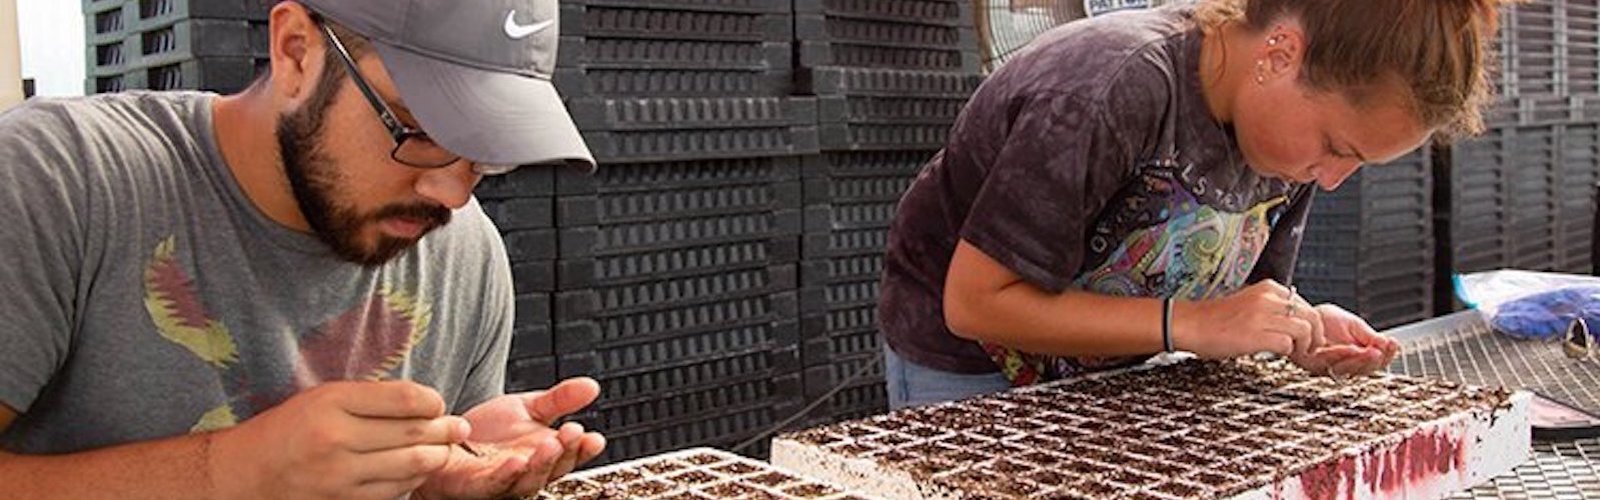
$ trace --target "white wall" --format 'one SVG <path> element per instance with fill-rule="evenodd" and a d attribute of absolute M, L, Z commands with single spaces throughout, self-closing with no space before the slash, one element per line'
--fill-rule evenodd
<path fill-rule="evenodd" d="M 86 72 L 86 52 L 82 0 L 16 0 L 19 24 L 22 77 L 35 79 L 35 95 L 56 96 L 83 95 Z"/>
<path fill-rule="evenodd" d="M 16 29 L 17 20 L 14 0 L 0 0 L 0 109 L 5 109 L 23 100 L 23 90 L 21 85 L 18 40 Z"/>

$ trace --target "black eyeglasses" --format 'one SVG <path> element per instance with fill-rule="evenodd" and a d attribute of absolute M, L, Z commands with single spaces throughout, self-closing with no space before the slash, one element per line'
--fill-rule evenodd
<path fill-rule="evenodd" d="M 443 148 L 431 140 L 425 132 L 403 124 L 389 106 L 381 99 L 362 75 L 355 62 L 342 42 L 328 24 L 318 21 L 319 25 L 328 43 L 338 51 L 353 81 L 377 114 L 395 144 L 389 155 L 396 162 L 416 168 L 433 169 L 445 167 L 460 161 L 461 157 Z M 474 170 L 481 175 L 495 175 L 507 173 L 516 169 L 517 165 L 498 165 L 474 163 Z"/>

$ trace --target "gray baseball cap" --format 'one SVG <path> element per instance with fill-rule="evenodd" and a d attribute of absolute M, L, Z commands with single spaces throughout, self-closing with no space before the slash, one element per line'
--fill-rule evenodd
<path fill-rule="evenodd" d="M 449 150 L 476 162 L 499 165 L 566 163 L 593 169 L 596 163 L 551 81 L 556 64 L 559 28 L 558 0 L 299 0 L 310 9 L 369 39 L 399 90 L 400 96 L 432 139 Z"/>

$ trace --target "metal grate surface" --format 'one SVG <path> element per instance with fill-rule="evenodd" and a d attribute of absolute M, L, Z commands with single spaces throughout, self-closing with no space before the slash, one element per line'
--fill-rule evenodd
<path fill-rule="evenodd" d="M 1565 358 L 1557 345 L 1513 340 L 1493 333 L 1474 310 L 1400 328 L 1388 332 L 1404 344 L 1404 354 L 1390 366 L 1389 371 L 1413 376 L 1440 377 L 1465 383 L 1528 389 L 1594 411 L 1600 404 L 1600 363 L 1595 360 L 1580 363 Z M 1534 458 L 1513 471 L 1471 490 L 1459 493 L 1451 499 L 1474 499 L 1559 500 L 1600 499 L 1600 438 L 1564 442 L 1536 442 L 1533 446 Z"/>
<path fill-rule="evenodd" d="M 1577 362 L 1566 358 L 1559 344 L 1515 340 L 1493 332 L 1475 311 L 1467 311 L 1390 332 L 1405 345 L 1402 356 L 1390 367 L 1391 371 L 1416 376 L 1446 378 L 1469 384 L 1529 390 L 1600 415 L 1600 356 Z"/>
<path fill-rule="evenodd" d="M 1600 498 L 1600 439 L 1588 439 L 1576 441 L 1557 443 L 1535 443 L 1533 447 L 1534 459 L 1518 467 L 1514 472 L 1495 478 L 1490 482 L 1468 491 L 1457 494 L 1451 499 L 1488 499 L 1575 500 Z"/>

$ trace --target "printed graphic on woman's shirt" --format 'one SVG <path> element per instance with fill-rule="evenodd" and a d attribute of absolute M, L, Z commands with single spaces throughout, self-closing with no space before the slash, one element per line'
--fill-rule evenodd
<path fill-rule="evenodd" d="M 156 247 L 144 275 L 145 296 L 144 303 L 157 332 L 163 338 L 182 347 L 216 370 L 230 400 L 200 416 L 191 430 L 195 432 L 229 427 L 238 423 L 240 415 L 254 415 L 283 401 L 296 392 L 330 380 L 375 380 L 387 378 L 426 336 L 431 322 L 431 308 L 412 295 L 388 285 L 376 295 L 302 335 L 288 335 L 297 339 L 299 355 L 294 359 L 293 380 L 250 380 L 248 370 L 241 366 L 238 346 L 230 329 L 206 309 L 195 284 L 177 257 L 175 237 L 169 237 Z"/>
<path fill-rule="evenodd" d="M 1240 212 L 1230 212 L 1204 203 L 1168 169 L 1150 169 L 1113 199 L 1097 222 L 1086 259 L 1093 267 L 1075 280 L 1073 288 L 1112 296 L 1167 297 L 1192 300 L 1222 296 L 1243 287 L 1272 232 L 1272 228 L 1287 205 L 1287 196 L 1272 197 Z M 1124 366 L 1144 358 L 1117 358 L 1060 357 L 1030 354 L 991 344 L 982 345 L 1014 385 L 1022 386 L 1084 372 Z"/>

